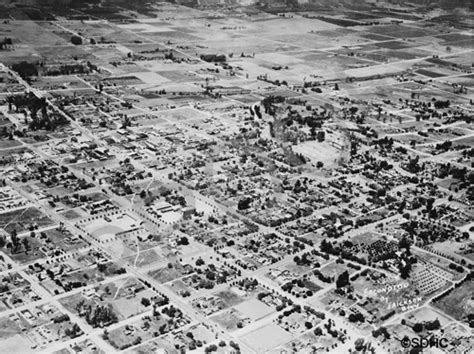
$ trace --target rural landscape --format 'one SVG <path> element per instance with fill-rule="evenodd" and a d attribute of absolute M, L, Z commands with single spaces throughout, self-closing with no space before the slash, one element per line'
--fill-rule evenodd
<path fill-rule="evenodd" d="M 0 353 L 108 354 L 187 353 L 474 353 L 474 5 L 473 1 L 375 0 L 2 0 L 0 6 Z"/>

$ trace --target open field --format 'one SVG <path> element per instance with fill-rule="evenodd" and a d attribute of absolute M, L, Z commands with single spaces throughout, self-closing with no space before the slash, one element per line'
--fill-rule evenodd
<path fill-rule="evenodd" d="M 446 296 L 436 302 L 435 301 L 435 306 L 451 316 L 457 319 L 462 321 L 466 321 L 466 314 L 472 313 L 473 304 L 469 294 L 472 294 L 474 290 L 474 285 L 472 281 L 467 281 L 459 287 L 453 290 Z"/>
<path fill-rule="evenodd" d="M 38 209 L 34 207 L 31 207 L 23 209 L 4 213 L 0 215 L 0 227 L 9 232 L 15 230 L 20 233 L 30 230 L 36 229 L 54 225 L 54 222 L 45 215 Z"/>

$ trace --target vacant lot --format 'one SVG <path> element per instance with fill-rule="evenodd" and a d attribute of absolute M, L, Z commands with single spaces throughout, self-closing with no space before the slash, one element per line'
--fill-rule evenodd
<path fill-rule="evenodd" d="M 149 275 L 161 283 L 166 283 L 170 281 L 178 278 L 184 275 L 182 267 L 178 267 L 176 264 L 172 264 L 172 267 L 164 267 L 154 271 L 150 272 Z"/>
<path fill-rule="evenodd" d="M 54 225 L 54 222 L 45 215 L 38 209 L 34 207 L 27 208 L 1 214 L 0 215 L 0 227 L 4 229 L 10 233 L 14 230 L 19 233 L 27 231 L 36 227 L 41 228 Z"/>
<path fill-rule="evenodd" d="M 451 293 L 444 297 L 439 301 L 435 302 L 435 306 L 456 319 L 465 321 L 467 314 L 473 313 L 474 309 L 474 305 L 472 302 L 471 298 L 474 291 L 474 280 L 464 282 L 459 288 L 454 289 Z"/>
<path fill-rule="evenodd" d="M 273 312 L 272 308 L 256 299 L 251 299 L 240 304 L 234 307 L 237 310 L 245 316 L 249 318 L 253 321 L 259 320 L 261 318 L 265 317 Z"/>
<path fill-rule="evenodd" d="M 254 331 L 242 337 L 242 339 L 250 345 L 256 352 L 261 353 L 270 350 L 287 342 L 292 339 L 292 335 L 283 329 L 279 326 L 275 324 L 269 324 Z"/>

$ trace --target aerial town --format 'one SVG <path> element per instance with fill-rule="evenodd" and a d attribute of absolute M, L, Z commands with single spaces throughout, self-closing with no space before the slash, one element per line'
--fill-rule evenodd
<path fill-rule="evenodd" d="M 96 354 L 201 353 L 474 353 L 474 5 L 473 1 L 375 0 L 6 0 L 0 2 L 0 353 Z"/>

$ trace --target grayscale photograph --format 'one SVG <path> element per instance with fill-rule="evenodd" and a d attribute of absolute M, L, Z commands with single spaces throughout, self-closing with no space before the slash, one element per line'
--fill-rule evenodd
<path fill-rule="evenodd" d="M 474 0 L 0 0 L 0 354 L 300 354 L 471 354 L 474 347 Z"/>

